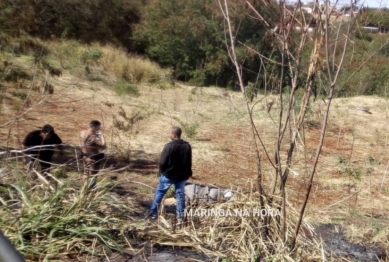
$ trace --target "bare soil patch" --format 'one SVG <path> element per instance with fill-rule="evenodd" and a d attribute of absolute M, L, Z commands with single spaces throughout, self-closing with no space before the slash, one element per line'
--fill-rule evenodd
<path fill-rule="evenodd" d="M 89 82 L 64 73 L 61 77 L 50 79 L 55 88 L 53 96 L 21 89 L 30 96 L 31 106 L 25 105 L 17 109 L 13 106 L 16 98 L 3 99 L 0 120 L 0 136 L 1 146 L 20 148 L 21 142 L 27 133 L 47 123 L 52 124 L 64 142 L 76 147 L 78 143 L 78 134 L 93 118 L 102 121 L 105 136 L 108 142 L 107 154 L 112 164 L 127 168 L 114 175 L 123 184 L 114 192 L 122 197 L 137 199 L 144 204 L 144 210 L 151 199 L 157 182 L 159 154 L 167 141 L 170 126 L 198 122 L 197 134 L 193 137 L 183 136 L 193 145 L 193 181 L 204 184 L 250 188 L 257 174 L 253 140 L 240 93 L 230 92 L 228 96 L 223 95 L 226 90 L 219 88 L 194 88 L 180 83 L 171 89 L 161 90 L 154 86 L 140 86 L 140 97 L 125 96 L 119 97 L 102 81 Z M 323 150 L 319 163 L 309 204 L 306 220 L 316 225 L 337 223 L 343 226 L 345 238 L 356 243 L 388 246 L 388 225 L 385 218 L 389 215 L 387 204 L 389 197 L 388 158 L 388 119 L 389 105 L 387 100 L 376 96 L 334 99 Z M 310 168 L 304 161 L 313 159 L 320 134 L 320 128 L 311 121 L 300 135 L 288 188 L 289 201 L 296 210 L 300 208 Z M 256 124 L 270 155 L 269 160 L 261 147 L 262 170 L 265 181 L 271 182 L 275 173 L 269 162 L 273 160 L 277 123 L 277 111 L 267 112 L 261 101 L 254 113 Z M 139 113 L 141 118 L 124 131 L 115 126 L 115 118 L 125 122 L 119 113 L 124 111 L 129 117 Z M 320 121 L 322 101 L 312 104 L 320 110 L 311 112 L 311 120 Z M 360 105 L 369 106 L 371 114 L 354 109 Z M 82 175 L 73 169 L 75 177 Z M 67 154 L 73 157 L 70 149 Z M 59 163 L 65 159 L 56 159 Z"/>

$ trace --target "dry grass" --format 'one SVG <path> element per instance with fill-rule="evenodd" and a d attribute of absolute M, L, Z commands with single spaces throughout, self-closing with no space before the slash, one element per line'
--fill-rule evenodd
<path fill-rule="evenodd" d="M 59 40 L 45 43 L 50 51 L 49 61 L 65 69 L 71 70 L 73 74 L 79 75 L 92 74 L 92 77 L 99 77 L 102 75 L 106 77 L 108 83 L 115 83 L 123 79 L 131 83 L 155 83 L 161 81 L 170 81 L 171 73 L 170 69 L 163 69 L 157 64 L 145 58 L 138 56 L 128 54 L 125 50 L 116 48 L 112 46 L 94 43 L 89 46 L 85 46 L 74 40 Z"/>
<path fill-rule="evenodd" d="M 155 188 L 157 181 L 157 164 L 162 147 L 168 140 L 168 131 L 171 125 L 179 124 L 177 119 L 184 123 L 199 123 L 198 132 L 193 138 L 183 135 L 193 146 L 194 182 L 247 189 L 257 175 L 250 130 L 241 94 L 233 92 L 225 93 L 225 88 L 195 88 L 177 83 L 174 88 L 163 90 L 147 84 L 139 84 L 140 97 L 119 97 L 113 93 L 110 84 L 122 77 L 124 70 L 128 78 L 135 82 L 137 73 L 128 67 L 131 60 L 122 51 L 107 47 L 91 46 L 101 50 L 104 55 L 91 68 L 97 72 L 108 71 L 101 81 L 90 81 L 81 74 L 71 74 L 71 68 L 81 73 L 80 60 L 67 58 L 68 54 L 80 52 L 86 48 L 76 43 L 53 42 L 47 45 L 52 51 L 56 46 L 62 54 L 65 69 L 61 77 L 48 79 L 56 87 L 53 95 L 29 93 L 29 82 L 20 89 L 29 94 L 33 108 L 20 106 L 17 120 L 9 123 L 17 115 L 9 99 L 2 100 L 0 122 L 0 142 L 11 147 L 19 147 L 21 141 L 28 132 L 46 123 L 52 124 L 65 142 L 74 145 L 78 144 L 78 133 L 92 119 L 101 119 L 108 144 L 107 153 L 114 158 L 124 156 L 131 161 L 127 171 L 118 175 L 118 179 L 126 189 L 139 195 L 146 201 L 152 197 L 152 189 L 129 181 L 141 182 Z M 347 238 L 356 243 L 380 245 L 387 248 L 389 232 L 385 218 L 389 215 L 387 207 L 389 179 L 388 174 L 388 102 L 383 98 L 375 97 L 335 98 L 329 120 L 329 126 L 305 219 L 305 229 L 309 230 L 321 223 L 332 223 L 341 225 Z M 218 218 L 212 217 L 190 222 L 186 227 L 173 231 L 167 217 L 161 219 L 159 226 L 149 225 L 135 228 L 140 236 L 165 245 L 188 245 L 211 254 L 248 261 L 259 249 L 262 256 L 277 261 L 322 261 L 321 245 L 306 239 L 301 235 L 297 252 L 292 254 L 275 238 L 266 241 L 260 238 L 258 220 L 250 217 Z M 291 227 L 304 195 L 305 183 L 319 135 L 317 123 L 322 116 L 323 101 L 312 102 L 310 116 L 298 142 L 287 191 L 289 202 L 288 237 L 291 237 Z M 266 110 L 266 101 L 275 98 L 260 96 L 253 112 L 258 129 L 269 152 L 273 156 L 277 127 L 277 103 L 268 114 Z M 118 114 L 122 107 L 127 116 L 142 115 L 126 132 L 114 126 L 113 115 L 122 122 L 127 120 Z M 272 181 L 274 172 L 262 149 L 262 169 L 266 186 Z M 153 72 L 157 70 L 146 61 L 144 67 L 150 66 L 150 73 L 144 73 L 144 81 L 153 81 Z M 370 107 L 371 115 L 354 109 L 361 105 Z M 360 171 L 360 179 L 346 173 L 347 168 Z M 23 56 L 15 59 L 20 65 L 29 60 Z M 16 86 L 6 85 L 7 93 L 16 90 Z M 248 207 L 243 203 L 230 203 L 240 208 Z M 60 66 L 60 61 L 49 57 L 54 65 Z M 342 157 L 348 159 L 347 165 L 339 162 Z M 259 196 L 247 194 L 255 201 Z"/>
<path fill-rule="evenodd" d="M 132 83 L 152 83 L 160 81 L 166 81 L 170 79 L 171 72 L 168 70 L 162 70 L 159 65 L 145 58 L 133 55 L 130 55 L 123 50 L 113 47 L 108 45 L 108 46 L 101 47 L 103 54 L 100 63 L 104 70 L 113 74 L 119 78 L 123 78 Z"/>

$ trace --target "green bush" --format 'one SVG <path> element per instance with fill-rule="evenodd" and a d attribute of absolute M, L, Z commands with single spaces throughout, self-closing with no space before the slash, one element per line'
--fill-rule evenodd
<path fill-rule="evenodd" d="M 201 69 L 198 69 L 194 70 L 190 73 L 191 77 L 191 79 L 189 79 L 188 83 L 192 85 L 197 87 L 206 85 L 205 84 L 206 78 L 205 70 Z"/>
<path fill-rule="evenodd" d="M 192 138 L 196 136 L 197 134 L 197 129 L 199 128 L 199 124 L 196 122 L 195 123 L 185 124 L 182 125 L 184 131 L 190 139 L 191 138 Z"/>
<path fill-rule="evenodd" d="M 182 129 L 186 135 L 190 138 L 194 138 L 197 134 L 198 129 L 200 125 L 199 124 L 198 122 L 188 123 L 183 122 L 183 121 L 176 117 L 173 117 L 173 119 L 174 119 L 180 124 Z"/>
<path fill-rule="evenodd" d="M 371 42 L 373 39 L 372 35 L 368 32 L 367 32 L 363 29 L 359 29 L 355 34 L 356 38 L 357 38 L 361 40 L 365 40 L 369 42 Z"/>
<path fill-rule="evenodd" d="M 80 56 L 81 61 L 85 64 L 89 63 L 90 62 L 98 62 L 98 61 L 102 56 L 103 53 L 100 50 L 96 49 L 86 49 L 82 50 L 79 56 Z"/>
<path fill-rule="evenodd" d="M 122 80 L 116 84 L 114 89 L 117 94 L 120 95 L 127 95 L 138 96 L 140 95 L 139 90 L 139 88 L 135 85 L 131 84 L 124 80 Z"/>

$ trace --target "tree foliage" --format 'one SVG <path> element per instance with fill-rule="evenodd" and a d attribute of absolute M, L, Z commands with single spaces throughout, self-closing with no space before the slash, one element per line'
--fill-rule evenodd
<path fill-rule="evenodd" d="M 225 86 L 233 86 L 235 79 L 232 73 L 232 68 L 225 45 L 224 23 L 216 1 L 208 0 L 161 0 L 152 2 L 143 9 L 140 23 L 134 27 L 134 40 L 139 48 L 162 65 L 174 68 L 178 79 L 188 80 L 201 85 L 207 85 L 211 84 Z M 247 15 L 250 11 L 241 1 L 235 1 L 233 17 L 236 36 L 248 46 L 256 45 L 264 35 L 264 30 L 255 23 L 254 19 Z M 249 72 L 256 72 L 260 66 L 260 62 L 245 47 L 240 50 L 239 57 L 243 62 L 247 82 L 254 79 Z"/>
<path fill-rule="evenodd" d="M 76 0 L 0 0 L 0 49 L 4 47 L 11 37 L 18 37 L 25 34 L 44 39 L 76 39 L 85 43 L 97 42 L 108 43 L 123 47 L 130 52 L 145 55 L 163 66 L 174 69 L 175 78 L 196 85 L 214 85 L 235 88 L 237 84 L 235 70 L 229 58 L 228 39 L 225 34 L 225 23 L 216 0 L 92 0 L 88 1 Z M 262 2 L 255 0 L 248 1 L 238 0 L 229 2 L 230 18 L 235 41 L 240 41 L 235 50 L 241 67 L 244 84 L 250 89 L 250 100 L 260 90 L 279 90 L 279 81 L 283 78 L 285 89 L 291 88 L 287 83 L 291 77 L 285 67 L 280 66 L 282 58 L 274 40 L 274 32 L 282 29 L 283 24 L 291 23 L 293 29 L 305 21 L 311 21 L 310 27 L 315 28 L 315 20 L 307 12 L 297 12 L 291 21 L 291 14 L 285 17 L 288 21 L 281 22 L 280 4 L 273 0 Z M 382 94 L 382 85 L 388 81 L 380 66 L 388 65 L 389 47 L 384 45 L 386 39 L 384 34 L 373 34 L 363 29 L 363 26 L 374 26 L 389 29 L 389 9 L 363 8 L 360 12 L 352 43 L 347 51 L 347 62 L 344 67 L 337 95 Z M 299 31 L 290 34 L 291 39 L 289 48 L 292 52 L 298 48 Z M 266 74 L 256 74 L 265 67 L 263 57 L 279 62 L 266 67 Z M 303 54 L 301 64 L 309 63 L 309 48 Z M 364 68 L 356 68 L 355 65 L 366 60 Z M 302 74 L 298 82 L 303 86 L 306 76 Z M 290 14 L 296 5 L 286 5 Z M 257 19 L 259 13 L 267 25 Z M 376 55 L 369 57 L 372 51 L 376 51 Z M 314 3 L 306 5 L 316 8 Z M 254 7 L 248 9 L 248 2 Z M 285 77 L 279 77 L 283 70 Z M 344 34 L 344 26 L 339 33 Z M 275 30 L 273 33 L 265 28 Z M 339 43 L 337 50 L 342 47 Z"/>
<path fill-rule="evenodd" d="M 360 20 L 363 25 L 381 27 L 389 27 L 389 9 L 385 8 L 381 9 L 373 8 L 364 8 L 363 10 L 362 8 Z"/>
<path fill-rule="evenodd" d="M 128 1 L 122 0 L 92 0 L 88 1 L 78 0 L 65 0 L 61 1 L 51 0 L 44 0 L 40 1 L 30 0 L 0 0 L 0 19 L 3 29 L 8 33 L 15 36 L 25 33 L 45 39 L 52 38 L 73 38 L 88 43 L 94 41 L 115 43 L 130 47 L 131 25 L 139 21 L 139 8 L 147 1 L 143 0 Z"/>

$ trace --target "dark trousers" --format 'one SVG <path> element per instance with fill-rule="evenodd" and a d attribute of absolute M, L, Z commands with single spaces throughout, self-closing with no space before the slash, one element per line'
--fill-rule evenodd
<path fill-rule="evenodd" d="M 104 153 L 99 153 L 95 154 L 83 154 L 84 172 L 84 174 L 86 177 L 90 177 L 95 175 L 99 172 L 99 168 L 101 160 L 104 158 Z"/>
<path fill-rule="evenodd" d="M 46 171 L 47 172 L 50 170 L 51 166 L 52 158 L 54 154 L 54 151 L 44 151 L 46 152 L 41 152 L 38 154 L 31 154 L 27 155 L 27 163 L 34 162 L 35 160 L 39 161 L 41 170 L 42 173 Z"/>
<path fill-rule="evenodd" d="M 88 177 L 90 177 L 97 174 L 99 170 L 99 162 L 91 158 L 87 157 L 83 157 L 84 167 L 84 175 Z"/>

